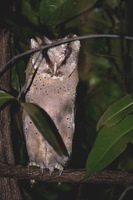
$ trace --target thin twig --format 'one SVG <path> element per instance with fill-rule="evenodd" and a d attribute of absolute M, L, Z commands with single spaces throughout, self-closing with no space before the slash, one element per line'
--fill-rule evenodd
<path fill-rule="evenodd" d="M 29 84 L 29 85 L 28 87 L 29 78 L 31 75 L 35 65 L 36 65 L 36 64 L 38 60 L 40 55 L 41 55 L 42 51 L 43 50 L 41 50 L 38 55 L 35 61 L 32 65 L 28 74 L 26 78 L 26 80 L 18 96 L 19 100 L 21 97 L 23 93 L 25 96 L 26 92 L 33 81 L 34 78 L 36 73 L 37 73 L 37 72 L 39 65 L 38 66 L 34 72 L 31 80 Z"/>
<path fill-rule="evenodd" d="M 90 35 L 78 36 L 64 40 L 57 41 L 52 43 L 52 44 L 47 45 L 38 47 L 27 51 L 18 55 L 15 56 L 4 65 L 1 67 L 0 72 L 1 73 L 5 71 L 10 64 L 12 64 L 19 59 L 27 55 L 31 55 L 31 54 L 36 52 L 42 50 L 57 46 L 61 44 L 62 44 L 73 41 L 78 40 L 92 39 L 97 38 L 123 38 L 129 40 L 133 40 L 133 37 L 129 36 L 114 35 L 110 34 L 92 34 Z"/>

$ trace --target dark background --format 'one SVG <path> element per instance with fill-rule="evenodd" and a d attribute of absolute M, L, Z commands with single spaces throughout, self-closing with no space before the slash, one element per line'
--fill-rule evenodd
<path fill-rule="evenodd" d="M 108 34 L 133 35 L 133 22 L 132 0 L 56 0 L 10 0 L 12 1 L 2 0 L 0 8 L 0 29 L 5 28 L 10 30 L 10 48 L 12 57 L 29 49 L 30 39 L 36 36 L 40 37 L 44 35 L 51 39 L 61 38 L 70 33 L 73 33 L 79 36 L 89 34 Z M 81 48 L 78 67 L 80 80 L 77 91 L 76 110 L 76 129 L 73 144 L 73 152 L 71 160 L 68 166 L 70 168 L 85 168 L 87 158 L 95 140 L 97 134 L 96 129 L 96 124 L 98 120 L 107 107 L 124 95 L 133 91 L 133 64 L 132 60 L 133 56 L 133 42 L 129 40 L 119 39 L 114 39 L 100 38 L 98 39 L 89 39 L 81 41 Z M 68 183 L 59 185 L 53 184 L 37 183 L 32 189 L 28 181 L 20 181 L 20 187 L 25 200 L 36 199 L 45 199 L 47 200 L 66 199 L 70 198 L 79 200 L 94 199 L 102 199 L 117 200 L 124 189 L 123 187 L 113 186 L 101 184 L 72 184 Z M 15 106 L 16 109 L 11 109 L 12 117 L 13 146 L 16 160 L 16 164 L 27 165 L 28 159 L 25 144 L 20 123 L 21 121 L 21 114 L 18 108 Z M 25 81 L 25 70 L 30 56 L 26 56 L 18 61 L 12 68 L 11 77 L 11 90 L 14 95 L 17 95 Z M 121 156 L 108 166 L 109 169 L 120 170 L 133 171 L 133 147 L 130 143 L 127 148 Z M 132 199 L 133 195 L 130 190 L 124 199 Z"/>

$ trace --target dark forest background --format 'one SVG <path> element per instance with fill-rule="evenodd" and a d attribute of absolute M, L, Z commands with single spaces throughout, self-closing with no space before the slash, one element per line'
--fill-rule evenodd
<path fill-rule="evenodd" d="M 9 1 L 5 0 L 1 1 L 0 12 L 0 29 L 8 29 L 10 32 L 10 58 L 29 49 L 30 43 L 30 39 L 36 36 L 40 37 L 44 35 L 51 39 L 61 38 L 72 32 L 78 36 L 90 34 L 116 34 L 133 36 L 133 21 L 132 0 L 43 0 L 15 0 Z M 67 168 L 85 168 L 88 155 L 92 148 L 97 135 L 96 126 L 97 122 L 102 114 L 111 104 L 119 99 L 126 94 L 132 93 L 133 87 L 133 43 L 131 40 L 107 38 L 99 38 L 95 39 L 90 39 L 82 40 L 78 66 L 80 80 L 77 91 L 76 108 L 76 127 L 73 144 L 73 151 L 71 160 Z M 63 183 L 59 185 L 51 183 L 44 183 L 38 182 L 32 189 L 29 181 L 20 181 L 19 183 L 24 199 L 28 200 L 35 199 L 47 200 L 68 199 L 85 200 L 89 199 L 110 200 L 117 200 L 123 191 L 125 187 L 114 186 L 102 184 L 77 184 Z M 21 114 L 19 108 L 12 104 L 11 109 L 11 123 L 13 143 L 16 164 L 21 165 L 27 165 L 28 159 L 22 129 L 20 124 Z M 25 81 L 25 70 L 30 56 L 25 56 L 13 65 L 11 72 L 11 77 L 10 86 L 12 94 L 17 95 L 21 89 Z M 133 145 L 128 143 L 126 150 L 106 168 L 108 169 L 117 170 L 133 171 Z M 127 195 L 124 199 L 133 199 L 133 192 L 129 191 Z"/>

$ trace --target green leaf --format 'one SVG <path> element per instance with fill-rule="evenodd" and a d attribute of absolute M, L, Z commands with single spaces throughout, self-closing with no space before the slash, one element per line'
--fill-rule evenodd
<path fill-rule="evenodd" d="M 22 0 L 21 5 L 21 11 L 23 16 L 27 18 L 29 22 L 30 22 L 34 25 L 38 25 L 38 15 L 39 15 L 38 11 L 35 11 L 35 7 L 37 7 L 37 2 L 38 4 L 37 0 L 36 3 L 35 1 L 33 6 L 33 2 L 33 1 Z"/>
<path fill-rule="evenodd" d="M 35 104 L 31 103 L 22 103 L 21 101 L 21 104 L 24 108 L 39 131 L 45 138 L 48 142 L 56 151 L 59 155 L 63 155 L 68 156 L 68 152 L 67 151 L 64 143 L 60 135 L 57 130 L 56 126 L 55 125 L 49 116 L 42 108 Z"/>
<path fill-rule="evenodd" d="M 108 9 L 112 10 L 110 9 L 114 9 L 119 6 L 120 0 L 111 0 L 109 1 L 107 0 L 104 1 L 104 6 L 108 7 Z"/>
<path fill-rule="evenodd" d="M 99 120 L 97 124 L 97 125 L 96 129 L 99 130 L 103 125 L 104 127 L 104 125 L 109 127 L 114 125 L 121 121 L 123 118 L 132 112 L 133 112 L 133 94 L 130 94 L 122 98 L 110 106 L 104 113 Z"/>
<path fill-rule="evenodd" d="M 8 93 L 2 90 L 0 90 L 0 107 L 7 102 L 12 99 L 14 98 L 16 97 L 14 97 Z"/>
<path fill-rule="evenodd" d="M 42 22 L 48 25 L 56 25 L 65 21 L 75 16 L 80 13 L 85 11 L 92 7 L 96 2 L 98 0 L 81 0 L 83 1 L 77 0 L 41 0 L 40 7 L 40 14 Z"/>
<path fill-rule="evenodd" d="M 87 170 L 85 176 L 86 177 L 87 177 L 94 172 L 99 171 L 103 169 L 108 165 L 125 150 L 126 147 L 128 142 L 129 142 L 133 143 L 133 115 L 130 115 L 128 116 L 118 124 L 112 127 L 103 127 L 99 133 L 97 137 L 93 148 L 88 157 L 86 165 Z"/>

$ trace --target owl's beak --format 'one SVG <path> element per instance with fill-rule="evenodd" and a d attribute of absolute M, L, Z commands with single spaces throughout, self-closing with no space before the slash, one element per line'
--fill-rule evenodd
<path fill-rule="evenodd" d="M 57 69 L 57 62 L 55 62 L 53 69 L 54 75 L 56 75 Z"/>

